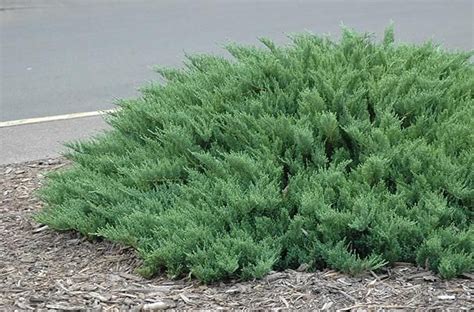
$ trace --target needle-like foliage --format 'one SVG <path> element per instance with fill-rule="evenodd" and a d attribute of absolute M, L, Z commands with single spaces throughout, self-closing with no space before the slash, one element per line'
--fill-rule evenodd
<path fill-rule="evenodd" d="M 145 261 L 140 273 L 148 277 L 163 270 L 175 277 L 189 274 L 205 282 L 234 278 L 248 279 L 261 277 L 271 270 L 295 268 L 304 263 L 315 269 L 328 267 L 354 274 L 400 261 L 416 263 L 430 268 L 447 278 L 473 270 L 474 142 L 474 70 L 469 53 L 448 52 L 431 43 L 420 45 L 398 45 L 393 42 L 393 30 L 389 27 L 382 42 L 378 44 L 371 36 L 344 29 L 340 41 L 308 34 L 293 36 L 291 45 L 279 46 L 262 38 L 263 48 L 231 45 L 227 47 L 233 59 L 206 55 L 188 56 L 185 68 L 157 70 L 168 82 L 147 85 L 138 99 L 120 101 L 120 109 L 108 117 L 112 130 L 92 140 L 70 144 L 72 168 L 52 174 L 42 192 L 46 207 L 38 216 L 38 220 L 58 230 L 76 230 L 88 236 L 98 236 L 134 247 Z"/>

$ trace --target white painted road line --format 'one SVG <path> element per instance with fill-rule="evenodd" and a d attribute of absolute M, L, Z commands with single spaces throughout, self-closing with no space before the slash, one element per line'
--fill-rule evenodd
<path fill-rule="evenodd" d="M 72 119 L 88 117 L 103 115 L 114 111 L 114 108 L 109 110 L 85 112 L 67 114 L 51 116 L 32 118 L 16 120 L 0 122 L 0 128 L 7 127 L 23 125 L 37 123 L 49 122 L 54 121 Z"/>

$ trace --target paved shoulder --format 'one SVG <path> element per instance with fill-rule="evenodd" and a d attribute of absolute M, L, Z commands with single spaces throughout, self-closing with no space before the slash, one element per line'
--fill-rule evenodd
<path fill-rule="evenodd" d="M 0 165 L 4 164 L 21 162 L 52 157 L 57 157 L 64 149 L 63 144 L 66 142 L 89 137 L 100 133 L 109 128 L 101 116 L 56 121 L 7 127 L 0 128 Z"/>

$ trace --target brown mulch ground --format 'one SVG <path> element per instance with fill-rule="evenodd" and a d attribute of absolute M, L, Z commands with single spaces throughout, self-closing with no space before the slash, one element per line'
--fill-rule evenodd
<path fill-rule="evenodd" d="M 351 277 L 332 271 L 312 273 L 294 271 L 274 272 L 262 280 L 247 282 L 237 282 L 206 286 L 190 280 L 171 280 L 161 277 L 150 280 L 143 279 L 132 273 L 140 262 L 131 250 L 104 241 L 90 242 L 74 233 L 58 233 L 32 221 L 32 214 L 42 206 L 32 192 L 41 184 L 44 173 L 67 165 L 60 159 L 9 165 L 0 167 L 0 311 L 30 310 L 43 311 L 113 311 L 132 310 L 137 311 L 163 308 L 180 309 L 276 309 L 333 310 L 340 309 L 344 311 L 432 309 L 458 311 L 474 308 L 474 300 L 471 296 L 474 289 L 474 282 L 471 275 L 466 274 L 465 278 L 443 281 L 428 271 L 408 265 L 400 265 L 377 274 L 371 273 L 358 277 Z"/>

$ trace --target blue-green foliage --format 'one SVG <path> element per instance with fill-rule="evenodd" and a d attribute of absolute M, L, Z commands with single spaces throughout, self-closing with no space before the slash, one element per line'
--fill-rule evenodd
<path fill-rule="evenodd" d="M 184 69 L 158 69 L 168 83 L 147 85 L 139 98 L 120 102 L 120 110 L 107 117 L 114 129 L 90 141 L 70 144 L 73 167 L 53 174 L 42 192 L 46 206 L 37 219 L 59 230 L 75 229 L 88 236 L 98 236 L 135 247 L 145 262 L 140 273 L 150 276 L 162 270 L 175 277 L 190 274 L 205 282 L 231 278 L 259 278 L 274 269 L 296 268 L 304 262 L 314 269 L 327 267 L 354 273 L 399 261 L 415 262 L 427 266 L 448 278 L 473 269 L 474 143 L 474 70 L 468 53 L 450 53 L 431 43 L 418 46 L 393 44 L 393 29 L 388 29 L 381 45 L 368 36 L 344 29 L 340 42 L 308 34 L 293 36 L 291 45 L 279 47 L 264 38 L 265 48 L 231 45 L 227 47 L 233 59 L 205 55 L 189 56 Z"/>

